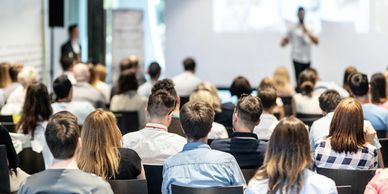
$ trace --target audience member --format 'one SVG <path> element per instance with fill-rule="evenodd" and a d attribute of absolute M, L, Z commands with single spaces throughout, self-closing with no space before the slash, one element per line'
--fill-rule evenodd
<path fill-rule="evenodd" d="M 114 194 L 109 184 L 99 177 L 83 172 L 78 169 L 76 161 L 76 154 L 82 146 L 82 142 L 80 138 L 80 130 L 77 124 L 77 120 L 75 116 L 68 112 L 59 112 L 52 116 L 52 117 L 48 123 L 45 133 L 45 138 L 49 148 L 55 159 L 50 168 L 42 172 L 33 175 L 28 178 L 19 191 L 19 194 L 57 193 L 68 193 L 91 194 Z"/>
<path fill-rule="evenodd" d="M 144 164 L 151 165 L 162 165 L 167 158 L 176 154 L 181 151 L 186 141 L 186 139 L 178 135 L 172 133 L 168 133 L 167 129 L 171 122 L 173 116 L 173 112 L 176 106 L 176 98 L 167 91 L 162 89 L 153 92 L 148 99 L 147 112 L 150 119 L 150 122 L 146 124 L 145 128 L 136 132 L 132 132 L 124 135 L 122 141 L 124 147 L 134 149 L 138 153 Z"/>
<path fill-rule="evenodd" d="M 315 85 L 314 90 L 318 95 L 322 94 L 323 92 L 330 89 L 332 90 L 336 90 L 340 95 L 343 98 L 349 97 L 349 94 L 345 89 L 334 82 L 333 81 L 329 82 L 330 81 L 325 81 L 321 80 L 321 79 L 316 69 L 312 68 L 310 69 L 315 72 L 317 80 Z"/>
<path fill-rule="evenodd" d="M 328 194 L 336 194 L 337 190 L 334 181 L 324 176 L 316 174 L 309 169 L 312 162 L 310 148 L 308 145 L 308 133 L 303 123 L 297 119 L 291 117 L 289 118 L 282 119 L 273 132 L 269 142 L 263 165 L 249 183 L 246 194 L 290 193 L 309 194 L 313 193 Z"/>
<path fill-rule="evenodd" d="M 129 56 L 123 59 L 120 64 L 120 71 L 121 73 L 128 70 L 128 71 L 135 73 L 137 80 L 139 85 L 143 84 L 146 81 L 144 73 L 141 70 L 139 64 L 139 58 L 135 55 L 129 55 Z"/>
<path fill-rule="evenodd" d="M 372 104 L 370 98 L 368 94 L 369 89 L 369 85 L 367 75 L 360 73 L 355 73 L 357 74 L 352 74 L 350 78 L 349 79 L 349 86 L 353 95 L 362 105 L 362 109 L 364 114 L 364 118 L 372 123 L 373 127 L 377 130 L 383 131 L 387 131 L 388 129 L 388 111 L 385 109 L 378 106 L 379 105 Z"/>
<path fill-rule="evenodd" d="M 180 119 L 188 141 L 181 152 L 171 157 L 164 162 L 163 173 L 162 194 L 171 194 L 171 185 L 175 184 L 184 186 L 197 187 L 226 186 L 241 185 L 245 185 L 245 181 L 242 173 L 234 157 L 228 153 L 212 150 L 207 144 L 208 138 L 207 136 L 211 129 L 214 118 L 214 111 L 209 104 L 202 102 L 187 102 L 182 108 L 180 115 Z"/>
<path fill-rule="evenodd" d="M 387 83 L 384 74 L 380 73 L 377 73 L 373 74 L 370 81 L 371 101 L 372 103 L 377 105 L 383 108 L 388 109 L 387 92 Z"/>
<path fill-rule="evenodd" d="M 319 96 L 314 90 L 315 85 L 318 78 L 316 72 L 310 68 L 309 68 L 301 72 L 299 79 L 299 88 L 301 91 L 301 93 L 298 93 L 293 96 L 292 105 L 292 111 L 295 117 L 297 113 L 304 114 L 321 114 L 321 110 L 319 106 L 319 102 L 318 100 Z"/>
<path fill-rule="evenodd" d="M 349 79 L 351 75 L 356 73 L 359 71 L 355 68 L 357 67 L 352 66 L 348 66 L 345 70 L 344 74 L 343 83 L 343 88 L 351 95 L 352 92 L 351 91 L 349 85 Z"/>
<path fill-rule="evenodd" d="M 364 133 L 364 119 L 361 104 L 356 100 L 352 98 L 348 98 L 341 101 L 335 110 L 330 126 L 329 135 L 324 139 L 318 141 L 314 153 L 315 161 L 315 165 L 322 168 L 345 169 L 375 169 L 378 163 L 377 156 L 377 151 L 376 147 L 370 144 L 373 140 L 376 134 L 368 132 Z"/>
<path fill-rule="evenodd" d="M 187 97 L 191 95 L 191 94 L 197 87 L 201 82 L 201 80 L 195 75 L 196 69 L 196 63 L 194 59 L 192 58 L 187 58 L 183 61 L 184 71 L 184 72 L 172 78 L 173 82 L 174 80 L 176 90 L 178 95 L 183 97 Z"/>
<path fill-rule="evenodd" d="M 265 77 L 260 81 L 259 85 L 256 90 L 257 95 L 259 92 L 260 94 L 260 90 L 263 90 L 267 88 L 274 88 L 276 92 L 276 90 L 274 80 L 270 77 Z M 285 117 L 285 111 L 283 102 L 281 98 L 279 97 L 277 97 L 276 100 L 276 104 L 272 111 L 273 114 L 277 114 L 277 118 L 279 118 L 280 119 Z"/>
<path fill-rule="evenodd" d="M 73 100 L 76 101 L 85 101 L 90 103 L 95 107 L 105 107 L 105 99 L 102 93 L 89 84 L 90 78 L 90 73 L 87 65 L 79 63 L 75 65 L 73 69 L 75 77 L 77 81 L 77 83 L 73 85 Z"/>
<path fill-rule="evenodd" d="M 97 89 L 103 94 L 105 98 L 105 102 L 109 103 L 112 89 L 110 85 L 105 82 L 107 73 L 106 71 L 106 67 L 104 65 L 100 64 L 95 64 L 97 65 L 92 66 L 92 70 L 94 74 L 94 78 L 91 82 L 91 85 Z"/>
<path fill-rule="evenodd" d="M 73 53 L 69 52 L 69 53 L 62 55 L 60 61 L 62 67 L 63 73 L 65 76 L 66 74 L 69 80 L 70 80 L 72 84 L 76 84 L 77 82 L 76 77 L 75 79 L 74 71 L 73 71 L 76 60 L 75 56 Z"/>
<path fill-rule="evenodd" d="M 219 106 L 220 105 L 215 102 L 213 95 L 208 91 L 206 90 L 196 90 L 198 91 L 194 91 L 190 96 L 190 101 L 199 101 L 206 102 L 212 106 L 213 110 Z M 208 138 L 211 139 L 221 139 L 228 138 L 228 134 L 226 129 L 223 125 L 216 122 L 213 122 L 213 124 L 211 130 L 208 135 Z"/>
<path fill-rule="evenodd" d="M 148 72 L 150 79 L 143 84 L 139 86 L 138 91 L 139 95 L 143 96 L 148 97 L 152 94 L 151 93 L 152 88 L 154 85 L 158 80 L 161 74 L 161 68 L 158 62 L 152 62 L 149 66 L 148 68 Z"/>
<path fill-rule="evenodd" d="M 0 63 L 0 89 L 3 89 L 8 87 L 12 82 L 9 72 L 10 68 L 11 65 L 8 63 L 2 62 L 4 63 Z"/>
<path fill-rule="evenodd" d="M 260 123 L 256 126 L 254 128 L 254 132 L 258 137 L 259 139 L 264 140 L 269 140 L 274 129 L 277 125 L 279 121 L 278 120 L 273 114 L 273 109 L 277 106 L 276 104 L 277 94 L 275 89 L 271 87 L 267 87 L 258 91 L 258 96 L 261 100 L 263 108 L 263 114 L 261 114 L 260 119 Z"/>
<path fill-rule="evenodd" d="M 240 168 L 247 168 L 245 169 L 257 168 L 261 166 L 263 162 L 266 147 L 266 143 L 258 139 L 258 137 L 253 131 L 254 127 L 259 124 L 261 115 L 263 111 L 263 107 L 261 101 L 258 97 L 249 96 L 245 96 L 240 99 L 236 106 L 235 111 L 233 115 L 233 121 L 234 131 L 230 139 L 224 139 L 214 140 L 211 144 L 211 148 L 217 150 L 223 151 L 232 154 L 235 158 L 239 164 Z"/>
<path fill-rule="evenodd" d="M 77 117 L 78 122 L 79 125 L 83 125 L 84 122 L 86 118 L 89 114 L 95 110 L 95 109 L 91 103 L 87 101 L 72 101 L 73 95 L 73 87 L 71 82 L 66 75 L 62 75 L 53 81 L 53 91 L 55 95 L 55 102 L 51 105 L 53 110 L 53 113 L 55 113 L 63 111 L 67 111 L 73 114 Z"/>
<path fill-rule="evenodd" d="M 277 92 L 277 95 L 281 97 L 285 97 L 292 96 L 294 95 L 295 91 L 291 84 L 290 79 L 289 73 L 286 67 L 282 66 L 276 68 L 274 73 L 272 77 L 274 82 L 274 86 Z"/>
<path fill-rule="evenodd" d="M 377 169 L 376 174 L 369 182 L 365 189 L 364 194 L 383 194 L 388 193 L 388 169 L 381 169 L 383 170 L 378 170 Z"/>
<path fill-rule="evenodd" d="M 11 93 L 17 89 L 19 87 L 21 87 L 21 85 L 18 81 L 18 75 L 23 68 L 23 65 L 19 64 L 11 64 L 9 71 L 9 73 L 11 80 L 11 84 L 4 88 L 4 95 L 5 99 L 8 99 Z"/>
<path fill-rule="evenodd" d="M 113 111 L 137 111 L 139 118 L 139 124 L 140 128 L 144 127 L 146 123 L 146 119 L 145 110 L 147 104 L 147 100 L 145 97 L 138 95 L 137 91 L 138 87 L 138 83 L 136 77 L 134 73 L 130 71 L 126 71 L 121 74 L 119 78 L 118 83 L 117 94 L 113 96 L 111 101 L 110 108 Z"/>
<path fill-rule="evenodd" d="M 107 112 L 99 109 L 90 114 L 87 118 L 82 128 L 81 135 L 81 139 L 85 142 L 80 150 L 79 155 L 77 160 L 79 168 L 85 172 L 93 173 L 105 179 L 119 180 L 138 179 L 145 179 L 144 170 L 139 155 L 133 150 L 126 148 L 122 148 L 121 140 L 122 136 L 120 131 L 116 124 L 115 116 L 111 112 Z"/>

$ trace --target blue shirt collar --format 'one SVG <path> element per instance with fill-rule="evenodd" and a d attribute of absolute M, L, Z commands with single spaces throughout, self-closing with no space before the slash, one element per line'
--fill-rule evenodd
<path fill-rule="evenodd" d="M 182 151 L 185 152 L 183 151 L 188 151 L 196 149 L 204 148 L 207 149 L 211 149 L 209 145 L 203 142 L 197 141 L 196 142 L 192 142 L 185 144 Z"/>

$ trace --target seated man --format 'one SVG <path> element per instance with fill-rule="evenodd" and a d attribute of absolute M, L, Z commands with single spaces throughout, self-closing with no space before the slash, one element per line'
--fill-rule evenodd
<path fill-rule="evenodd" d="M 73 93 L 73 89 L 71 81 L 70 81 L 66 75 L 62 75 L 53 81 L 53 89 L 55 96 L 55 101 L 52 105 L 53 111 L 54 114 L 61 111 L 67 111 L 73 114 L 77 117 L 79 123 L 77 124 L 82 125 L 84 121 L 89 114 L 95 110 L 95 108 L 89 102 L 85 101 L 77 101 L 79 102 L 72 101 Z"/>
<path fill-rule="evenodd" d="M 196 63 L 194 59 L 192 58 L 186 58 L 183 62 L 184 72 L 172 78 L 173 82 L 174 80 L 176 90 L 178 95 L 183 97 L 187 97 L 191 95 L 191 94 L 201 82 L 201 80 L 195 75 L 196 69 Z"/>
<path fill-rule="evenodd" d="M 241 98 L 237 104 L 233 116 L 233 122 L 234 132 L 231 137 L 231 139 L 222 139 L 214 140 L 211 145 L 212 149 L 218 150 L 230 153 L 235 157 L 241 169 L 242 168 L 257 168 L 261 166 L 263 162 L 264 157 L 267 144 L 263 141 L 258 140 L 257 135 L 253 131 L 254 127 L 260 122 L 260 116 L 262 115 L 263 109 L 262 103 L 258 97 L 248 96 Z"/>
<path fill-rule="evenodd" d="M 53 115 L 49 121 L 45 132 L 45 136 L 48 146 L 54 157 L 54 162 L 50 168 L 42 172 L 33 175 L 27 178 L 26 182 L 22 185 L 18 194 L 58 193 L 99 194 L 114 194 L 109 184 L 99 177 L 79 170 L 74 156 L 81 147 L 80 130 L 77 124 L 77 118 L 69 112 L 64 111 Z"/>
<path fill-rule="evenodd" d="M 187 102 L 182 108 L 180 115 L 181 122 L 188 141 L 181 152 L 171 157 L 164 162 L 163 173 L 162 194 L 171 194 L 171 185 L 173 184 L 185 186 L 196 187 L 231 186 L 246 184 L 242 173 L 234 157 L 228 153 L 212 150 L 207 144 L 208 138 L 208 134 L 211 130 L 214 119 L 214 110 L 209 104 L 202 102 Z"/>
<path fill-rule="evenodd" d="M 279 122 L 277 118 L 273 115 L 273 111 L 277 106 L 276 102 L 277 100 L 277 94 L 275 89 L 271 87 L 265 87 L 264 89 L 260 89 L 257 95 L 261 100 L 264 110 L 260 117 L 260 122 L 254 129 L 254 133 L 257 134 L 258 138 L 262 140 L 269 140 L 272 133 L 274 129 L 277 125 Z"/>
<path fill-rule="evenodd" d="M 134 132 L 129 133 L 123 136 L 123 147 L 129 148 L 134 150 L 138 153 L 144 164 L 151 165 L 163 165 L 163 163 L 167 158 L 176 154 L 181 151 L 186 141 L 186 139 L 178 135 L 172 133 L 168 133 L 167 129 L 171 122 L 173 112 L 176 106 L 176 98 L 168 92 L 164 90 L 158 90 L 150 95 L 146 110 L 151 122 L 147 123 L 144 129 Z"/>

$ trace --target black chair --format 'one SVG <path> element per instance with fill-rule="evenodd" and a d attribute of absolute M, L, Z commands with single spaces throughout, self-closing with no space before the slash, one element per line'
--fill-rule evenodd
<path fill-rule="evenodd" d="M 168 132 L 176 134 L 181 136 L 185 138 L 187 137 L 185 135 L 179 119 L 180 118 L 172 118 L 170 126 L 168 128 Z"/>
<path fill-rule="evenodd" d="M 147 183 L 147 181 L 145 180 L 108 180 L 109 184 L 110 184 L 114 194 L 148 194 Z"/>
<path fill-rule="evenodd" d="M 285 114 L 285 116 L 291 116 L 292 114 L 292 96 L 287 96 L 285 97 L 280 97 L 283 103 L 283 107 Z"/>
<path fill-rule="evenodd" d="M 380 138 L 387 138 L 387 133 L 385 129 L 381 130 L 377 130 L 376 128 L 376 133 L 379 139 Z"/>
<path fill-rule="evenodd" d="M 301 120 L 303 122 L 310 127 L 311 127 L 312 123 L 317 120 L 323 117 L 323 115 L 321 114 L 305 114 L 297 113 L 297 118 Z"/>
<path fill-rule="evenodd" d="M 231 138 L 232 135 L 234 131 L 233 127 L 225 127 L 227 131 L 229 139 L 230 138 Z"/>
<path fill-rule="evenodd" d="M 113 112 L 116 118 L 117 122 L 117 124 L 122 134 L 124 135 L 130 132 L 133 132 L 139 130 L 139 119 L 138 112 L 136 111 L 119 111 L 117 112 Z"/>
<path fill-rule="evenodd" d="M 334 180 L 335 184 L 340 186 L 343 185 L 348 185 L 352 187 L 352 193 L 355 194 L 363 194 L 366 186 L 371 179 L 372 179 L 375 174 L 375 170 L 351 170 L 337 169 L 317 168 L 317 173 L 328 177 Z"/>
<path fill-rule="evenodd" d="M 0 193 L 5 194 L 11 193 L 10 192 L 10 187 L 9 172 L 7 158 L 7 154 L 5 145 L 0 145 Z"/>
<path fill-rule="evenodd" d="M 388 167 L 388 138 L 381 138 L 383 139 L 379 139 L 380 143 L 382 147 L 381 148 L 382 157 L 384 162 L 384 167 Z"/>
<path fill-rule="evenodd" d="M 222 187 L 214 187 L 200 188 L 196 188 L 180 186 L 172 184 L 171 186 L 172 194 L 242 194 L 244 193 L 243 188 L 242 186 L 238 186 Z"/>
<path fill-rule="evenodd" d="M 182 108 L 184 104 L 187 104 L 185 103 L 189 102 L 189 97 L 187 96 L 180 96 L 180 108 Z"/>
<path fill-rule="evenodd" d="M 161 194 L 161 189 L 163 178 L 163 166 L 144 165 L 144 168 L 147 181 L 148 193 L 151 194 Z"/>
<path fill-rule="evenodd" d="M 249 182 L 251 178 L 253 178 L 256 173 L 257 169 L 258 168 L 255 168 L 251 169 L 241 169 L 242 172 L 244 176 L 246 183 L 247 183 Z"/>
<path fill-rule="evenodd" d="M 338 194 L 352 194 L 352 187 L 349 185 L 345 185 L 347 186 L 337 186 L 337 190 Z"/>
<path fill-rule="evenodd" d="M 38 153 L 32 150 L 32 148 L 25 148 L 18 154 L 19 160 L 19 166 L 22 170 L 31 175 L 42 171 L 45 170 L 45 166 L 42 153 Z"/>
<path fill-rule="evenodd" d="M 0 115 L 0 123 L 14 123 L 13 118 L 13 116 L 11 115 Z"/>
<path fill-rule="evenodd" d="M 8 130 L 8 132 L 11 132 L 16 133 L 16 125 L 13 123 L 1 123 L 1 127 L 2 126 Z"/>

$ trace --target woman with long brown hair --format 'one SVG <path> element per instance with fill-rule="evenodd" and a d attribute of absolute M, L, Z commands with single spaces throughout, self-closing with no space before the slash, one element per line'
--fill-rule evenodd
<path fill-rule="evenodd" d="M 328 137 L 318 142 L 314 152 L 315 160 L 315 165 L 318 167 L 340 169 L 373 169 L 377 168 L 377 151 L 376 147 L 368 143 L 373 141 L 374 133 L 370 139 L 369 135 L 365 138 L 364 127 L 364 122 L 363 111 L 360 103 L 356 100 L 352 98 L 349 98 L 342 100 L 336 109 L 330 125 L 330 129 Z"/>
<path fill-rule="evenodd" d="M 143 166 L 140 158 L 136 152 L 130 149 L 122 148 L 122 142 L 121 144 L 122 135 L 116 124 L 116 120 L 113 113 L 98 109 L 91 113 L 86 119 L 82 128 L 81 136 L 82 142 L 82 147 L 77 159 L 78 165 L 81 170 L 98 175 L 105 179 L 117 180 L 136 179 L 143 179 L 145 178 Z"/>
<path fill-rule="evenodd" d="M 246 194 L 286 194 L 290 193 L 307 194 L 313 193 L 328 194 L 336 194 L 337 192 L 335 184 L 331 179 L 315 173 L 308 169 L 312 163 L 312 158 L 311 158 L 308 134 L 306 127 L 301 121 L 293 117 L 287 118 L 281 120 L 274 130 L 269 141 L 263 165 L 257 172 L 255 176 L 250 180 Z"/>

